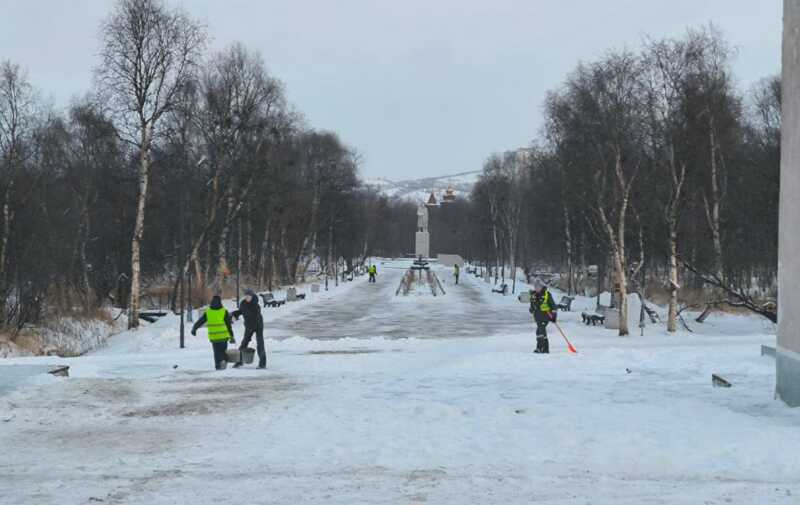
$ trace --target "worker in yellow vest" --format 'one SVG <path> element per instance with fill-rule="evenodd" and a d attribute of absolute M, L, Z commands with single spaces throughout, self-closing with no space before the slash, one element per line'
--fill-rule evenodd
<path fill-rule="evenodd" d="M 215 295 L 212 299 L 208 309 L 205 312 L 196 322 L 191 331 L 192 335 L 196 335 L 197 329 L 204 324 L 208 327 L 208 337 L 213 349 L 215 365 L 216 370 L 224 370 L 227 366 L 226 353 L 227 347 L 229 342 L 235 344 L 234 334 L 232 328 L 232 320 L 231 316 L 222 304 L 220 296 Z"/>
<path fill-rule="evenodd" d="M 549 342 L 547 332 L 547 326 L 549 322 L 556 322 L 556 312 L 557 308 L 552 295 L 545 284 L 537 278 L 534 282 L 534 290 L 531 294 L 529 311 L 533 316 L 537 326 L 536 332 L 537 342 L 537 346 L 534 353 L 549 353 Z"/>

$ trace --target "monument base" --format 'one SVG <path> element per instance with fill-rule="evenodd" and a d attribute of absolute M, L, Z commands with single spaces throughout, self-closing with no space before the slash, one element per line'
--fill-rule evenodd
<path fill-rule="evenodd" d="M 429 232 L 416 232 L 415 253 L 415 257 L 430 258 L 430 236 Z"/>
<path fill-rule="evenodd" d="M 776 355 L 776 367 L 777 371 L 776 392 L 778 397 L 791 407 L 800 407 L 800 354 L 777 346 Z"/>

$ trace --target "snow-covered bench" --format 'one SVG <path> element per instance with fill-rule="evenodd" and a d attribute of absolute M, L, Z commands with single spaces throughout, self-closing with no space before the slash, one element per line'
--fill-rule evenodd
<path fill-rule="evenodd" d="M 492 289 L 492 293 L 496 293 L 501 294 L 504 296 L 507 295 L 508 291 L 508 285 L 504 283 L 497 289 Z"/>
<path fill-rule="evenodd" d="M 604 325 L 605 320 L 605 316 L 603 315 L 591 313 L 582 312 L 581 316 L 583 321 L 586 325 L 590 325 L 594 326 L 598 324 Z"/>
<path fill-rule="evenodd" d="M 569 296 L 564 296 L 563 295 L 560 301 L 556 306 L 559 310 L 563 310 L 568 312 L 571 311 L 571 305 L 574 300 L 574 298 Z"/>
<path fill-rule="evenodd" d="M 279 300 L 275 299 L 272 292 L 267 292 L 265 293 L 261 293 L 259 294 L 262 299 L 264 307 L 276 308 L 286 303 L 286 300 Z"/>

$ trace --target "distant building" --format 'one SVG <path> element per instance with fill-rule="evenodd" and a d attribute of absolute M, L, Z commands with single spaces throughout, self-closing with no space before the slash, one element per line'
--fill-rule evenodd
<path fill-rule="evenodd" d="M 434 191 L 431 191 L 430 196 L 426 204 L 426 206 L 431 207 L 435 207 L 439 205 L 439 204 L 436 198 Z"/>
<path fill-rule="evenodd" d="M 445 194 L 442 199 L 442 203 L 445 204 L 454 202 L 456 199 L 455 191 L 453 187 L 449 186 L 445 193 Z"/>

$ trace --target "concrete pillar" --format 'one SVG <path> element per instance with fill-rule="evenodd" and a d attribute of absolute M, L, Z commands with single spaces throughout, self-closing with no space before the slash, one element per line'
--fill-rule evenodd
<path fill-rule="evenodd" d="M 779 312 L 778 341 L 776 356 L 776 395 L 791 406 L 800 406 L 800 234 L 796 232 L 800 224 L 800 0 L 784 0 L 784 22 L 782 68 L 782 133 L 779 243 L 779 284 L 778 307 Z"/>

